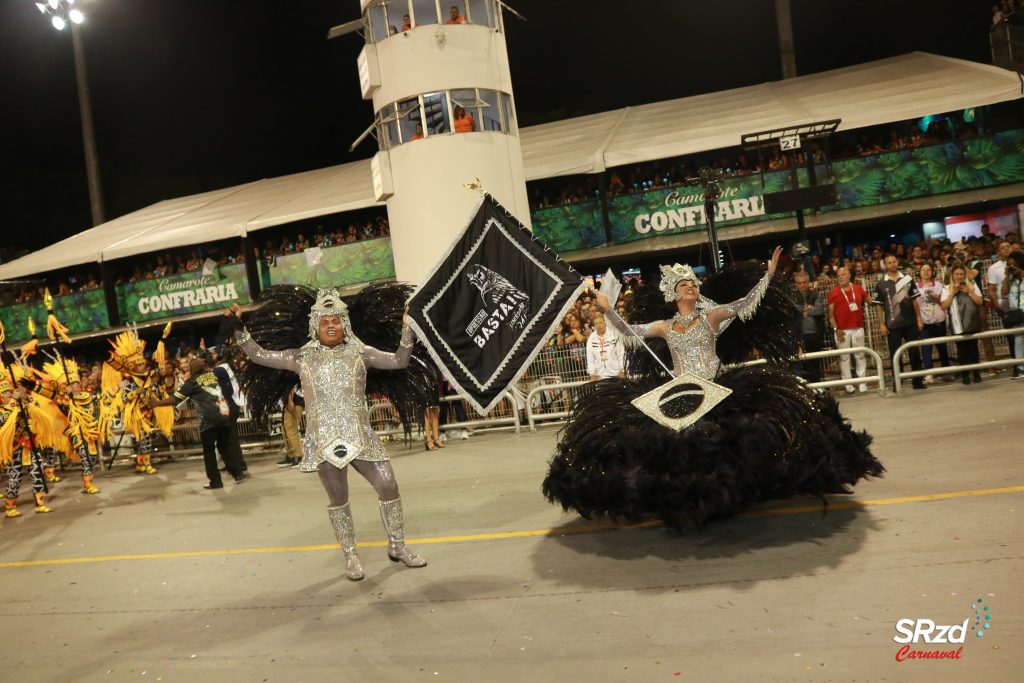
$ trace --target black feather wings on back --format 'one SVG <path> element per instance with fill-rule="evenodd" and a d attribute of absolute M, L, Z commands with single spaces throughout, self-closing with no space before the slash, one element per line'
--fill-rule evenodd
<path fill-rule="evenodd" d="M 306 286 L 277 285 L 264 290 L 259 306 L 246 316 L 245 325 L 255 341 L 268 350 L 281 350 L 298 348 L 308 343 L 309 312 L 316 298 L 316 290 Z M 437 372 L 423 347 L 417 343 L 407 368 L 400 370 L 367 370 L 366 395 L 383 395 L 394 405 L 408 435 L 412 425 L 421 423 L 424 410 L 437 402 Z M 405 304 L 412 291 L 410 285 L 388 283 L 371 285 L 346 300 L 353 332 L 365 344 L 387 352 L 396 351 L 400 342 Z M 252 418 L 259 424 L 265 424 L 268 416 L 278 410 L 278 404 L 286 399 L 292 388 L 299 384 L 298 375 L 289 371 L 272 369 L 250 362 L 241 374 L 240 380 Z"/>

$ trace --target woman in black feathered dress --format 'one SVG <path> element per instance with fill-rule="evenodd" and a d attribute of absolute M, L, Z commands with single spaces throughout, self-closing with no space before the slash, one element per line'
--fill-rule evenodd
<path fill-rule="evenodd" d="M 731 394 L 691 425 L 679 431 L 661 425 L 630 402 L 671 379 L 643 353 L 635 351 L 629 379 L 606 379 L 583 387 L 575 403 L 541 489 L 548 500 L 587 518 L 603 515 L 629 522 L 655 515 L 674 528 L 732 515 L 752 502 L 802 494 L 820 497 L 830 493 L 851 493 L 850 487 L 862 478 L 883 475 L 884 468 L 869 451 L 870 435 L 850 429 L 832 396 L 811 389 L 784 365 L 796 351 L 801 337 L 798 313 L 785 283 L 773 277 L 781 250 L 776 249 L 766 271 L 752 265 L 731 268 L 711 278 L 702 289 L 689 266 L 661 266 L 662 278 L 656 289 L 649 285 L 632 297 L 630 320 L 647 322 L 619 330 L 629 337 L 633 332 L 670 352 L 674 376 L 686 371 L 731 390 Z M 737 363 L 749 359 L 756 348 L 769 363 L 722 371 L 720 362 Z M 612 313 L 608 320 L 622 329 L 625 324 Z M 611 304 L 600 294 L 597 301 L 607 312 Z"/>

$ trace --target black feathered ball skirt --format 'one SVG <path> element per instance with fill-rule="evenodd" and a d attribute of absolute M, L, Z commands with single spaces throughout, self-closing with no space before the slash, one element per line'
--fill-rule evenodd
<path fill-rule="evenodd" d="M 680 432 L 661 426 L 629 403 L 664 380 L 605 379 L 582 389 L 564 428 L 541 489 L 549 501 L 588 518 L 602 515 L 628 522 L 657 515 L 673 528 L 730 516 L 754 501 L 852 492 L 850 487 L 863 478 L 882 475 L 885 469 L 869 450 L 871 438 L 865 431 L 855 432 L 843 418 L 833 397 L 815 392 L 786 369 L 762 365 L 727 371 L 714 380 L 734 392 L 690 427 Z"/>

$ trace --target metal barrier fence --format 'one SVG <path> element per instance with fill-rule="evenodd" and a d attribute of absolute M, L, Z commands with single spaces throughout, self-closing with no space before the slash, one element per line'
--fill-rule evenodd
<path fill-rule="evenodd" d="M 865 322 L 865 346 L 871 348 L 883 359 L 884 367 L 891 370 L 892 365 L 886 338 L 880 333 L 879 306 L 871 304 L 863 307 Z M 826 312 L 826 331 L 824 335 L 822 349 L 827 350 L 836 348 L 834 334 L 828 330 L 827 307 L 827 295 L 838 283 L 834 280 L 826 280 L 813 282 L 814 288 L 823 299 Z M 1005 335 L 990 335 L 984 338 L 983 354 L 990 362 L 999 357 L 1010 355 L 1010 350 L 1005 341 Z M 884 273 L 870 273 L 859 277 L 858 282 L 871 297 L 877 284 L 884 277 Z M 985 322 L 987 331 L 1003 330 L 1002 320 L 993 308 L 985 305 Z M 827 373 L 833 373 L 838 371 L 837 363 L 823 363 L 823 370 Z M 939 359 L 938 344 L 933 340 L 932 361 L 937 364 Z M 947 355 L 955 355 L 955 347 L 952 342 L 942 341 L 947 344 Z M 981 262 L 979 267 L 983 273 L 992 262 L 987 260 Z M 902 349 L 901 362 L 905 364 L 909 362 L 909 356 L 905 355 L 906 349 Z M 987 291 L 982 292 L 987 300 Z"/>
<path fill-rule="evenodd" d="M 170 439 L 158 434 L 151 456 L 158 461 L 202 455 L 202 448 L 197 417 L 186 417 L 175 421 Z M 284 444 L 280 429 L 280 415 L 270 416 L 269 428 L 261 430 L 247 417 L 240 418 L 236 424 L 240 442 L 244 452 L 248 451 L 278 447 Z M 103 469 L 109 469 L 118 461 L 134 461 L 137 450 L 134 438 L 118 429 L 109 443 L 100 444 L 100 461 Z"/>
<path fill-rule="evenodd" d="M 460 421 L 449 421 L 440 426 L 440 430 L 487 429 L 492 429 L 512 427 L 517 435 L 521 432 L 521 423 L 517 398 L 512 391 L 505 391 L 501 401 L 485 416 L 478 419 L 468 419 Z M 472 408 L 460 396 L 446 396 L 440 401 L 451 404 L 461 403 L 463 407 L 463 415 L 468 416 Z"/>
<path fill-rule="evenodd" d="M 809 382 L 808 386 L 815 388 L 827 388 L 859 384 L 878 384 L 878 393 L 885 394 L 885 377 L 883 357 L 871 348 L 861 346 L 842 349 L 833 349 L 806 353 L 790 360 L 791 363 L 802 361 L 838 357 L 863 353 L 873 361 L 875 369 L 875 374 L 862 377 L 843 378 L 813 382 Z M 767 363 L 763 358 L 738 364 L 734 367 L 752 366 Z"/>
<path fill-rule="evenodd" d="M 524 420 L 534 432 L 538 423 L 564 421 L 580 388 L 591 381 L 586 367 L 586 344 L 552 345 L 540 351 L 519 381 L 508 391 L 495 409 L 484 418 L 452 420 L 439 427 L 444 430 L 513 428 L 518 435 Z M 865 346 L 851 349 L 836 349 L 834 335 L 827 331 L 822 337 L 823 350 L 804 354 L 792 361 L 821 360 L 823 376 L 839 375 L 838 357 L 863 352 L 870 357 L 875 367 L 874 375 L 848 380 L 837 378 L 811 383 L 812 387 L 825 388 L 864 383 L 878 384 L 880 392 L 884 393 L 886 368 L 892 366 L 886 340 L 879 332 L 879 306 L 868 305 L 863 308 L 865 320 Z M 897 350 L 902 364 L 908 363 L 907 350 L 911 347 L 932 346 L 936 355 L 938 344 L 946 344 L 951 356 L 955 355 L 955 341 L 972 338 L 980 339 L 985 345 L 984 352 L 989 361 L 970 366 L 936 367 L 931 369 L 913 372 L 893 368 L 897 393 L 904 378 L 977 369 L 1006 367 L 1015 364 L 1014 359 L 994 360 L 996 354 L 1009 354 L 1008 337 L 1021 333 L 1021 328 L 1003 331 L 1001 318 L 990 308 L 986 307 L 989 331 L 967 337 L 951 336 L 910 341 Z M 177 457 L 201 453 L 197 421 L 184 419 L 176 423 L 170 444 L 153 452 L 156 457 Z M 239 435 L 244 449 L 279 447 L 284 444 L 280 427 L 281 415 L 272 416 L 269 430 L 261 431 L 246 417 L 238 421 Z M 398 413 L 388 401 L 380 397 L 368 397 L 371 427 L 384 439 L 405 434 Z M 872 273 L 860 277 L 859 282 L 870 295 L 884 274 Z M 827 301 L 827 294 L 837 285 L 835 280 L 813 282 L 815 290 Z M 462 415 L 470 415 L 473 409 L 459 396 L 448 396 L 440 400 L 448 404 L 462 403 Z M 122 439 L 121 448 L 115 447 L 111 458 L 103 463 L 108 467 L 125 447 Z M 130 436 L 125 436 L 130 452 L 135 454 Z M 182 417 L 194 415 L 193 411 L 185 410 Z"/>
<path fill-rule="evenodd" d="M 1021 359 L 1010 358 L 1002 360 L 984 361 L 975 364 L 959 365 L 951 365 L 943 368 L 935 367 L 929 370 L 912 371 L 903 371 L 899 365 L 893 369 L 895 388 L 896 392 L 900 393 L 902 389 L 902 383 L 905 378 L 916 378 L 931 374 L 942 374 L 1012 366 L 1024 364 Z M 910 340 L 898 348 L 898 356 L 909 348 L 937 342 L 950 342 L 974 340 L 982 340 L 994 337 L 1011 337 L 1017 335 L 1024 334 L 1024 328 L 1013 328 L 1002 330 L 992 330 L 975 334 L 940 337 L 927 340 Z"/>
<path fill-rule="evenodd" d="M 566 382 L 555 382 L 548 384 L 543 384 L 534 388 L 526 395 L 525 404 L 526 418 L 531 432 L 536 432 L 536 423 L 540 421 L 552 421 L 563 422 L 567 419 L 572 405 L 577 398 L 577 389 L 592 382 L 589 378 L 585 380 L 581 380 Z M 540 402 L 540 411 L 536 408 Z"/>

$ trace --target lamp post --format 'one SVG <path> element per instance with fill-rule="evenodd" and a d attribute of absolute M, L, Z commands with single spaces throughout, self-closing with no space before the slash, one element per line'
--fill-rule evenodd
<path fill-rule="evenodd" d="M 84 20 L 84 14 L 75 5 L 75 0 L 48 0 L 44 2 L 37 2 L 36 6 L 44 16 L 49 17 L 51 25 L 60 32 L 69 27 L 71 32 L 84 150 L 93 227 L 105 221 L 101 186 L 86 71 L 79 26 Z"/>

